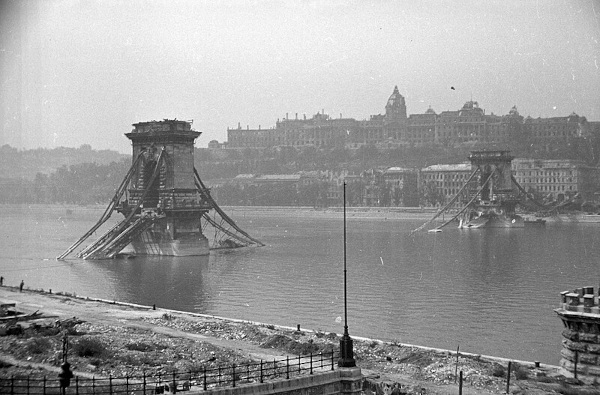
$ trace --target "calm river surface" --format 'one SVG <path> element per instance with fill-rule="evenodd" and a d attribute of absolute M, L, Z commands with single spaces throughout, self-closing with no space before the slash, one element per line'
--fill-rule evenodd
<path fill-rule="evenodd" d="M 560 360 L 562 323 L 553 310 L 559 305 L 559 291 L 590 285 L 597 289 L 599 283 L 600 241 L 600 224 L 549 223 L 544 227 L 466 231 L 447 226 L 442 233 L 409 233 L 425 220 L 384 217 L 358 218 L 349 214 L 347 223 L 348 319 L 350 336 L 362 336 L 455 350 L 458 344 L 462 351 L 555 364 Z M 343 302 L 343 214 L 305 210 L 269 212 L 255 212 L 250 208 L 225 209 L 241 227 L 265 243 L 266 247 L 216 252 L 207 257 L 180 258 L 164 257 L 98 261 L 69 260 L 56 262 L 56 257 L 89 229 L 100 218 L 103 208 L 75 208 L 69 215 L 64 207 L 2 206 L 0 238 L 0 273 L 8 285 L 17 285 L 23 278 L 26 287 L 49 289 L 96 297 L 283 325 L 342 332 Z"/>

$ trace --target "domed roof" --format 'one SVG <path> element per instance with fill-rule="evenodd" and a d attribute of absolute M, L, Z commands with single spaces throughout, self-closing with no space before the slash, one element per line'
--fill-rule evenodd
<path fill-rule="evenodd" d="M 389 98 L 386 104 L 385 109 L 385 115 L 384 122 L 403 122 L 407 119 L 406 111 L 406 107 L 405 98 L 400 94 L 397 86 L 395 86 L 393 92 Z"/>
<path fill-rule="evenodd" d="M 459 113 L 460 116 L 475 115 L 483 115 L 483 110 L 479 107 L 478 102 L 474 101 L 470 100 L 472 101 L 467 101 L 463 106 Z"/>
<path fill-rule="evenodd" d="M 470 100 L 472 101 L 468 101 L 463 105 L 462 109 L 471 109 L 478 108 L 478 102 L 474 101 Z"/>
<path fill-rule="evenodd" d="M 389 98 L 386 107 L 397 107 L 397 106 L 405 103 L 405 101 L 404 97 L 400 94 L 397 86 L 396 85 L 392 94 Z"/>
<path fill-rule="evenodd" d="M 433 114 L 435 115 L 436 113 L 432 108 L 430 105 L 429 107 L 426 111 L 425 114 Z"/>
<path fill-rule="evenodd" d="M 509 114 L 509 115 L 514 116 L 518 116 L 520 115 L 517 109 L 516 105 L 515 105 L 510 109 Z"/>

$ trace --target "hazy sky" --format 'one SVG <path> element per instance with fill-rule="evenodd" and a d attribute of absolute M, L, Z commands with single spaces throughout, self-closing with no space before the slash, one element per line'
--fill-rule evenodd
<path fill-rule="evenodd" d="M 536 117 L 565 116 L 573 112 L 600 121 L 600 1 L 525 1 L 352 1 L 348 0 L 298 1 L 220 1 L 50 0 L 12 1 L 0 0 L 0 30 L 1 124 L 0 143 L 22 148 L 92 145 L 96 149 L 113 149 L 130 153 L 129 141 L 123 134 L 131 131 L 131 123 L 168 118 L 192 120 L 194 128 L 203 133 L 195 145 L 202 148 L 212 139 L 225 141 L 227 127 L 273 127 L 278 118 L 312 115 L 323 109 L 330 115 L 364 119 L 383 112 L 385 104 L 395 85 L 406 98 L 408 113 L 422 113 L 431 105 L 436 112 L 459 109 L 471 96 L 488 113 L 505 114 L 516 104 L 521 114 Z"/>

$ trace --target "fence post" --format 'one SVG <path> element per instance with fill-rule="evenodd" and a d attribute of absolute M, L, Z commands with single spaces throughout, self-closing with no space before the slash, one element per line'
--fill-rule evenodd
<path fill-rule="evenodd" d="M 95 376 L 93 376 L 92 379 L 92 394 L 95 395 Z"/>
<path fill-rule="evenodd" d="M 31 394 L 30 393 L 30 375 L 27 375 L 27 385 L 26 383 L 27 391 L 27 395 Z"/>
<path fill-rule="evenodd" d="M 289 356 L 286 356 L 286 379 L 289 379 Z"/>
<path fill-rule="evenodd" d="M 310 373 L 312 376 L 313 372 L 313 355 L 311 351 L 310 358 Z"/>
<path fill-rule="evenodd" d="M 260 383 L 263 383 L 263 361 L 261 358 L 260 365 Z"/>
<path fill-rule="evenodd" d="M 47 382 L 46 376 L 44 376 L 43 381 L 43 395 L 46 395 L 46 380 Z"/>
<path fill-rule="evenodd" d="M 462 395 L 463 381 L 463 372 L 461 369 L 460 373 L 459 382 L 459 395 Z"/>
<path fill-rule="evenodd" d="M 219 366 L 218 369 L 218 386 L 221 386 L 221 366 Z"/>
<path fill-rule="evenodd" d="M 146 395 L 146 374 L 144 370 L 143 375 L 143 394 Z"/>
<path fill-rule="evenodd" d="M 578 369 L 578 352 L 579 351 L 575 350 L 575 354 L 574 369 L 574 378 L 577 379 L 578 377 L 577 371 Z"/>
<path fill-rule="evenodd" d="M 331 369 L 333 372 L 334 368 L 334 352 L 332 348 L 331 355 Z"/>
<path fill-rule="evenodd" d="M 109 375 L 109 394 L 112 394 L 112 375 Z"/>
<path fill-rule="evenodd" d="M 508 362 L 507 379 L 506 392 L 508 395 L 509 391 L 510 384 L 511 366 L 511 361 Z"/>
<path fill-rule="evenodd" d="M 204 366 L 203 369 L 203 390 L 206 391 L 207 389 L 207 379 L 206 370 L 206 366 Z"/>
<path fill-rule="evenodd" d="M 232 385 L 235 389 L 235 364 L 233 364 L 232 367 Z"/>
<path fill-rule="evenodd" d="M 177 391 L 176 377 L 176 373 L 174 370 L 172 376 L 173 380 L 173 383 L 172 381 L 173 386 L 173 390 L 171 391 L 174 395 Z"/>
<path fill-rule="evenodd" d="M 78 376 L 75 376 L 75 383 L 76 391 L 76 395 L 79 395 L 79 389 L 78 380 Z"/>
<path fill-rule="evenodd" d="M 459 358 L 459 344 L 457 347 L 456 357 L 455 374 L 455 382 L 456 382 L 458 366 Z"/>
<path fill-rule="evenodd" d="M 318 354 L 320 354 L 320 368 L 323 369 L 323 353 L 322 351 Z"/>
<path fill-rule="evenodd" d="M 129 377 L 127 372 L 126 375 L 126 392 L 129 393 Z"/>

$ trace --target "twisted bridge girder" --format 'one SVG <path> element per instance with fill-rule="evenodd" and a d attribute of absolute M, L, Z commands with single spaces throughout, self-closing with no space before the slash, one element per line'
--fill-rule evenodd
<path fill-rule="evenodd" d="M 167 154 L 163 147 L 157 160 L 151 177 L 148 181 L 135 207 L 131 209 L 125 218 L 110 229 L 94 242 L 79 252 L 76 256 L 83 259 L 98 259 L 111 258 L 117 254 L 137 235 L 149 228 L 155 221 L 164 216 L 156 215 L 149 217 L 136 217 L 161 170 L 161 167 L 167 159 Z M 218 205 L 211 195 L 209 190 L 201 180 L 196 169 L 194 167 L 194 180 L 197 191 L 203 201 L 207 203 L 214 212 L 212 218 L 207 211 L 201 216 L 204 222 L 203 233 L 208 224 L 215 229 L 215 236 L 212 248 L 228 248 L 244 246 L 265 246 L 262 242 L 252 237 L 238 226 Z M 86 240 L 108 220 L 123 196 L 142 158 L 146 151 L 142 151 L 136 158 L 105 211 L 98 222 L 94 226 L 56 259 L 60 260 L 64 259 Z"/>
<path fill-rule="evenodd" d="M 195 182 L 196 187 L 202 199 L 208 203 L 214 211 L 214 218 L 210 217 L 209 212 L 203 215 L 204 220 L 215 229 L 215 244 L 212 248 L 221 248 L 227 244 L 226 241 L 232 239 L 226 239 L 225 235 L 233 239 L 242 246 L 265 246 L 262 242 L 252 237 L 238 226 L 218 205 L 211 195 L 209 190 L 201 180 L 196 168 L 194 168 Z M 223 232 L 224 236 L 216 237 L 218 232 Z"/>
<path fill-rule="evenodd" d="M 126 175 L 117 189 L 111 201 L 105 210 L 99 221 L 79 239 L 64 252 L 55 259 L 60 260 L 65 258 L 94 233 L 102 225 L 109 219 L 126 190 L 127 186 L 134 174 L 137 167 L 143 156 L 144 151 L 141 151 L 132 164 Z"/>
<path fill-rule="evenodd" d="M 479 172 L 479 168 L 476 168 L 471 174 L 467 180 L 461 188 L 447 204 L 441 209 L 429 220 L 419 227 L 411 231 L 411 235 L 412 234 L 419 231 L 423 229 L 441 215 L 457 200 L 460 195 L 467 187 L 469 183 L 475 176 Z M 474 196 L 476 197 L 491 178 L 491 174 L 484 184 L 480 189 L 480 191 Z M 465 207 L 465 210 L 474 200 L 473 198 Z M 492 171 L 492 175 L 494 174 Z"/>

